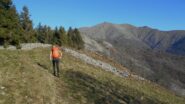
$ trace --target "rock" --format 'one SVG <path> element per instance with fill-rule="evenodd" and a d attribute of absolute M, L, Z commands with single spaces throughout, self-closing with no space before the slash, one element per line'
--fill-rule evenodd
<path fill-rule="evenodd" d="M 21 44 L 21 46 L 22 48 L 20 49 L 25 50 L 29 50 L 40 47 L 45 48 L 46 47 L 50 47 L 52 45 L 48 44 L 36 43 L 25 43 Z"/>
<path fill-rule="evenodd" d="M 3 90 L 6 88 L 3 86 L 1 86 L 0 89 Z"/>
<path fill-rule="evenodd" d="M 41 47 L 44 48 L 52 46 L 49 44 L 35 43 L 24 43 L 22 44 L 21 45 L 21 50 L 31 50 L 35 48 Z M 6 49 L 10 50 L 16 50 L 16 47 L 11 45 Z M 0 49 L 5 49 L 3 46 L 0 46 Z"/>
<path fill-rule="evenodd" d="M 111 72 L 121 77 L 125 77 L 123 78 L 128 77 L 130 76 L 130 73 L 127 71 L 123 71 L 119 69 L 118 69 L 115 67 L 107 63 L 103 62 L 99 60 L 94 59 L 84 54 L 82 54 L 67 48 L 64 48 L 63 50 L 68 53 L 77 58 L 89 64 L 93 65 L 97 67 L 101 67 L 103 70 Z M 145 79 L 143 77 L 143 79 L 137 76 L 137 79 L 141 80 Z"/>

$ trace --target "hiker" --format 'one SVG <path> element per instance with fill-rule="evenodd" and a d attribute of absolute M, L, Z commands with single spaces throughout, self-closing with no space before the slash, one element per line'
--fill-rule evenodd
<path fill-rule="evenodd" d="M 53 75 L 59 77 L 59 64 L 60 60 L 62 57 L 62 53 L 59 46 L 55 44 L 53 44 L 51 49 L 50 56 L 50 60 L 52 61 L 53 67 Z"/>

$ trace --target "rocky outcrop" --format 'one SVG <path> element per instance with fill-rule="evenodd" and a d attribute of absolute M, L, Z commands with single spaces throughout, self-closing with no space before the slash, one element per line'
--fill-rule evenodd
<path fill-rule="evenodd" d="M 44 48 L 52 46 L 49 44 L 35 43 L 24 43 L 22 44 L 21 45 L 21 50 L 31 50 L 35 48 L 41 47 Z M 16 50 L 16 47 L 11 45 L 6 48 L 6 49 L 11 50 Z M 0 49 L 5 49 L 3 46 L 0 46 Z"/>
<path fill-rule="evenodd" d="M 132 75 L 131 73 L 126 70 L 121 70 L 107 63 L 103 62 L 99 60 L 94 59 L 84 54 L 79 53 L 73 50 L 66 48 L 63 49 L 63 50 L 68 53 L 75 57 L 84 61 L 85 62 L 94 66 L 102 68 L 103 70 L 111 72 L 121 77 L 124 77 L 125 78 L 130 76 L 139 80 L 145 80 L 145 79 L 136 75 Z"/>

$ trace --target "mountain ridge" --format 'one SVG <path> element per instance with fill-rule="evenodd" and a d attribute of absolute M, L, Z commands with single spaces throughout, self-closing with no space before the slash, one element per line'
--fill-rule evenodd
<path fill-rule="evenodd" d="M 185 56 L 185 31 L 182 30 L 162 31 L 148 27 L 137 27 L 130 25 L 124 25 L 108 23 L 103 23 L 91 27 L 85 28 L 81 28 L 79 29 L 83 37 L 85 44 L 86 49 L 93 51 L 98 52 L 112 58 L 121 64 L 124 65 L 131 70 L 136 73 L 150 80 L 155 81 L 173 90 L 181 95 L 185 95 L 185 85 L 184 81 L 185 77 L 185 65 L 183 64 L 185 61 L 184 54 Z M 179 89 L 173 88 L 174 82 Z"/>
<path fill-rule="evenodd" d="M 79 29 L 87 28 L 91 28 L 95 26 L 102 25 L 107 25 L 105 24 L 114 25 L 119 25 L 131 27 L 142 28 L 146 28 L 150 29 L 157 30 L 165 32 L 169 32 L 178 31 L 183 31 L 184 33 L 185 30 L 181 29 L 171 29 L 165 30 L 157 28 L 154 28 L 150 26 L 145 25 L 141 26 L 137 26 L 127 23 L 113 23 L 105 21 L 106 22 L 102 22 L 95 25 L 87 26 L 79 27 Z"/>
<path fill-rule="evenodd" d="M 184 45 L 185 35 L 185 30 L 176 30 L 162 31 L 157 29 L 153 29 L 153 28 L 147 26 L 137 27 L 133 25 L 127 24 L 115 24 L 107 22 L 104 22 L 97 25 L 89 27 L 85 27 L 79 28 L 82 35 L 85 35 L 96 40 L 97 39 L 102 39 L 97 41 L 104 41 L 106 37 L 108 41 L 110 36 L 110 38 L 115 38 L 115 36 L 120 37 L 121 37 L 120 35 L 124 36 L 124 38 L 132 38 L 135 40 L 140 40 L 140 42 L 144 43 L 148 48 L 171 53 L 177 55 L 185 55 L 185 50 L 183 46 Z M 177 49 L 181 49 L 182 51 L 182 53 L 181 54 L 175 53 L 174 51 L 178 51 Z M 176 50 L 170 50 L 177 47 L 174 46 L 179 46 Z M 113 33 L 116 31 L 118 33 Z M 127 29 L 130 29 L 128 32 Z M 172 51 L 173 51 L 173 52 L 169 52 Z M 98 33 L 99 32 L 101 33 Z M 164 41 L 166 42 L 163 42 Z"/>

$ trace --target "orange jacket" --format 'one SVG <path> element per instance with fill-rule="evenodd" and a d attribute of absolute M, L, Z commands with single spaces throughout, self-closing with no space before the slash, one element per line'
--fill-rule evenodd
<path fill-rule="evenodd" d="M 59 47 L 52 47 L 51 51 L 52 53 L 51 57 L 52 55 L 52 58 L 60 58 L 61 57 L 61 53 Z"/>

